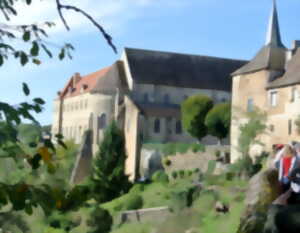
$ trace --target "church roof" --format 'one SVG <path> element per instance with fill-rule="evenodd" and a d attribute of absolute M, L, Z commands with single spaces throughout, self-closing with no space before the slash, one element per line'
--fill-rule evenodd
<path fill-rule="evenodd" d="M 250 73 L 255 72 L 266 69 L 269 70 L 283 71 L 285 66 L 286 49 L 281 40 L 279 23 L 278 20 L 278 15 L 275 0 L 273 0 L 273 6 L 270 17 L 268 30 L 267 32 L 266 43 L 251 61 L 244 66 L 239 69 L 232 74 L 233 76 Z"/>
<path fill-rule="evenodd" d="M 300 49 L 297 49 L 296 53 L 295 54 L 289 62 L 285 73 L 282 77 L 276 79 L 268 84 L 267 89 L 277 88 L 284 87 L 297 84 L 300 84 Z"/>
<path fill-rule="evenodd" d="M 216 90 L 231 91 L 231 83 L 230 74 L 246 63 L 246 61 L 221 58 L 205 56 L 184 54 L 148 50 L 129 48 L 125 48 L 125 53 L 126 53 L 132 77 L 135 82 L 139 84 L 147 84 L 162 85 L 188 88 L 211 89 Z"/>

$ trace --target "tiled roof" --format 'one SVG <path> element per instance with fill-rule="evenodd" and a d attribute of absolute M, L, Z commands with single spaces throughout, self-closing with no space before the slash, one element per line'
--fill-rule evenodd
<path fill-rule="evenodd" d="M 89 92 L 96 86 L 98 79 L 104 76 L 110 69 L 110 67 L 107 67 L 100 70 L 90 74 L 80 77 L 80 80 L 75 84 L 77 85 L 73 86 L 73 77 L 75 76 L 71 77 L 71 78 L 61 93 L 61 98 L 65 98 L 72 97 L 85 93 Z M 73 88 L 71 89 L 73 90 L 70 95 L 68 92 L 69 88 Z M 82 89 L 81 91 L 82 87 L 86 87 L 83 90 Z"/>

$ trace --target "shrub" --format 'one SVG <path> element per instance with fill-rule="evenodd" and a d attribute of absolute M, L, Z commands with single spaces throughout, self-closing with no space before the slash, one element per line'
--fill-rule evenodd
<path fill-rule="evenodd" d="M 163 171 L 159 171 L 155 172 L 152 176 L 152 181 L 155 182 L 165 183 L 169 183 L 169 179 L 167 174 Z"/>
<path fill-rule="evenodd" d="M 168 167 L 169 166 L 171 166 L 172 162 L 169 158 L 165 158 L 163 161 L 164 165 Z"/>
<path fill-rule="evenodd" d="M 136 194 L 129 194 L 129 196 L 123 206 L 123 209 L 128 210 L 134 210 L 142 208 L 143 204 L 143 200 L 141 196 Z"/>
<path fill-rule="evenodd" d="M 192 176 L 193 172 L 192 170 L 188 170 L 187 173 L 188 176 Z"/>
<path fill-rule="evenodd" d="M 176 171 L 172 171 L 171 175 L 173 179 L 176 179 L 178 177 L 178 173 Z"/>
<path fill-rule="evenodd" d="M 216 150 L 215 153 L 216 158 L 219 158 L 221 155 L 221 151 L 220 150 Z"/>
<path fill-rule="evenodd" d="M 88 232 L 86 233 L 106 233 L 110 232 L 113 221 L 113 219 L 109 212 L 107 210 L 97 207 L 91 212 L 91 213 L 88 220 L 87 221 L 87 225 L 90 227 Z"/>
<path fill-rule="evenodd" d="M 179 170 L 178 174 L 179 172 L 179 176 L 181 179 L 184 178 L 185 174 L 184 170 Z"/>
<path fill-rule="evenodd" d="M 195 173 L 199 173 L 200 171 L 200 169 L 198 168 L 196 168 L 192 171 Z"/>
<path fill-rule="evenodd" d="M 203 95 L 198 95 L 192 96 L 187 99 L 183 102 L 181 106 L 182 118 L 183 126 L 186 130 L 191 135 L 196 138 L 200 141 L 203 137 L 207 135 L 207 128 L 205 124 L 205 118 L 210 109 L 213 107 L 213 101 L 210 97 Z"/>
<path fill-rule="evenodd" d="M 133 193 L 137 194 L 144 191 L 145 187 L 145 185 L 143 184 L 136 184 L 130 189 L 129 193 Z"/>

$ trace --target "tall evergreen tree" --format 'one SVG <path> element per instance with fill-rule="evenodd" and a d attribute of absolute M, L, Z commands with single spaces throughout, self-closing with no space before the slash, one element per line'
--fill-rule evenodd
<path fill-rule="evenodd" d="M 110 125 L 105 132 L 103 140 L 100 145 L 98 154 L 97 153 L 93 162 L 93 169 L 92 178 L 94 198 L 99 202 L 106 202 L 118 197 L 124 193 L 128 192 L 131 186 L 128 175 L 125 174 L 125 162 L 126 158 L 125 145 L 125 139 L 123 133 L 117 126 L 116 122 L 113 121 Z"/>

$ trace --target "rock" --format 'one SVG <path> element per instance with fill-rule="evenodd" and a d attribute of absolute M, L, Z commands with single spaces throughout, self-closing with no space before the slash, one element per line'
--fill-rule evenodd
<path fill-rule="evenodd" d="M 237 233 L 259 233 L 263 232 L 264 227 L 267 217 L 268 210 L 271 203 L 280 195 L 280 191 L 278 179 L 278 173 L 276 169 L 268 169 L 260 172 L 251 178 L 247 192 L 245 202 L 246 208 L 245 212 L 242 216 L 240 221 L 240 225 Z"/>

